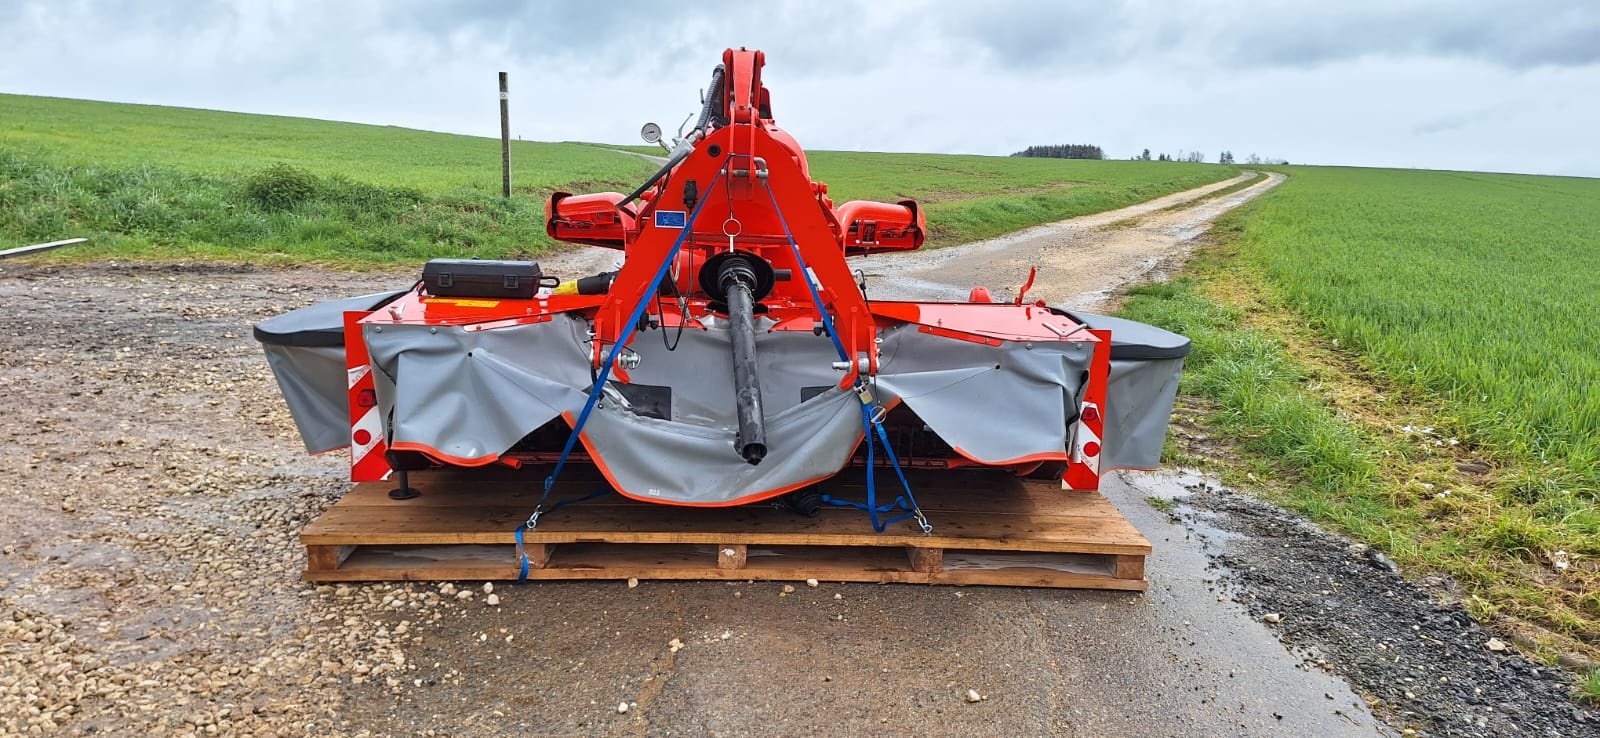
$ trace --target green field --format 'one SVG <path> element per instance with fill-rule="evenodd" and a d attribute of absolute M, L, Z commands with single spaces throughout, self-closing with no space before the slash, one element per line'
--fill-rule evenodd
<path fill-rule="evenodd" d="M 1454 575 L 1480 616 L 1504 615 L 1542 626 L 1572 648 L 1600 651 L 1600 327 L 1600 180 L 1445 172 L 1289 167 L 1287 183 L 1220 223 L 1215 245 L 1192 265 L 1190 280 L 1136 290 L 1125 314 L 1186 332 L 1196 343 L 1184 386 L 1209 411 L 1211 425 L 1238 440 L 1249 455 L 1237 472 L 1287 480 L 1280 499 L 1386 550 L 1404 565 Z"/>
<path fill-rule="evenodd" d="M 600 146 L 570 143 L 513 142 L 515 198 L 499 198 L 499 144 L 496 140 L 379 126 L 186 109 L 7 95 L 0 95 L 0 243 L 16 245 L 81 235 L 92 237 L 92 244 L 52 253 L 44 259 L 221 259 L 254 261 L 377 264 L 437 257 L 536 255 L 555 246 L 543 232 L 542 201 L 549 191 L 629 190 L 655 167 L 649 161 Z M 828 182 L 836 199 L 914 197 L 927 203 L 934 246 L 993 236 L 1035 224 L 1122 206 L 1232 176 L 1234 167 L 1150 162 L 1089 162 L 999 157 L 813 152 L 814 176 Z"/>
<path fill-rule="evenodd" d="M 499 198 L 499 141 L 389 127 L 185 109 L 0 95 L 0 241 L 14 244 L 81 235 L 92 237 L 91 244 L 53 253 L 52 259 L 206 258 L 277 262 L 383 263 L 447 256 L 536 254 L 550 247 L 543 230 L 542 194 L 565 185 L 616 189 L 646 177 L 652 166 L 646 160 L 573 144 L 513 142 L 514 181 L 518 198 Z M 291 204 L 250 196 L 252 180 L 260 192 L 302 192 Z"/>
<path fill-rule="evenodd" d="M 951 155 L 899 154 L 819 151 L 808 154 L 813 177 L 830 185 L 830 195 L 837 203 L 855 199 L 890 201 L 911 197 L 926 205 L 930 241 L 935 247 L 986 238 L 1050 221 L 1119 208 L 1235 176 L 1238 168 L 1168 162 L 1097 161 Z"/>

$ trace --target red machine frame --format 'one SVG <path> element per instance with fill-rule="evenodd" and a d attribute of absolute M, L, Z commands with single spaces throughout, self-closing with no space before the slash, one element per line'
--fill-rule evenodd
<path fill-rule="evenodd" d="M 663 328 L 704 329 L 694 318 L 721 308 L 696 285 L 696 268 L 721 251 L 754 253 L 789 279 L 776 281 L 761 302 L 776 331 L 814 331 L 822 319 L 810 291 L 814 287 L 851 362 L 838 384 L 845 388 L 878 371 L 878 337 L 884 329 L 904 324 L 951 339 L 998 345 L 1002 341 L 1092 343 L 1093 355 L 1070 450 L 989 465 L 963 456 L 936 464 L 945 467 L 982 464 L 1028 473 L 1045 463 L 1067 463 L 1062 485 L 1079 490 L 1097 489 L 1110 351 L 1110 332 L 1091 329 L 1042 304 L 988 302 L 986 290 L 967 303 L 867 301 L 845 257 L 855 253 L 920 248 L 926 228 L 923 213 L 913 200 L 896 203 L 851 202 L 835 207 L 824 184 L 812 180 L 804 152 L 772 119 L 770 93 L 761 83 L 762 51 L 728 50 L 723 54 L 724 83 L 709 93 L 721 96 L 708 105 L 723 125 L 694 130 L 661 176 L 632 203 L 621 193 L 553 194 L 547 204 L 547 232 L 559 240 L 622 249 L 628 256 L 604 295 L 553 295 L 531 299 L 461 299 L 430 296 L 420 287 L 377 312 L 347 314 L 346 353 L 350 377 L 352 480 L 371 481 L 388 478 L 385 451 L 413 451 L 451 465 L 474 466 L 550 461 L 536 454 L 507 454 L 471 459 L 452 458 L 432 449 L 397 444 L 386 449 L 374 406 L 373 386 L 361 325 L 418 324 L 479 330 L 551 320 L 556 313 L 576 313 L 593 320 L 593 363 L 598 369 L 611 347 L 622 338 L 633 310 L 646 295 L 663 263 L 673 261 L 668 277 L 684 301 L 661 300 L 648 307 L 648 317 Z M 625 368 L 615 366 L 615 380 L 629 382 Z"/>

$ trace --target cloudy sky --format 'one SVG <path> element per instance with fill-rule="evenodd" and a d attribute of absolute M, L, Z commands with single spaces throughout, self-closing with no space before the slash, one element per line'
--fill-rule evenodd
<path fill-rule="evenodd" d="M 496 71 L 511 73 L 513 134 L 527 139 L 632 142 L 647 119 L 671 131 L 690 111 L 723 47 L 764 48 L 777 121 L 809 148 L 1004 154 L 1036 143 L 1095 143 L 1117 158 L 1140 150 L 1254 153 L 1304 163 L 1440 168 L 1600 176 L 1600 0 L 1188 0 L 799 2 L 425 2 L 406 0 L 237 0 L 196 3 L 132 0 L 0 0 L 0 91 L 317 117 L 497 136 Z"/>

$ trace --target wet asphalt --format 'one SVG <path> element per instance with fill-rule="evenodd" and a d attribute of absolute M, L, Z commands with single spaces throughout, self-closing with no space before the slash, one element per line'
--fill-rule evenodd
<path fill-rule="evenodd" d="M 1289 653 L 1266 626 L 1223 592 L 1212 559 L 1199 538 L 1145 501 L 1184 493 L 1173 474 L 1119 474 L 1106 478 L 1104 492 L 1154 544 L 1147 593 L 972 587 L 799 583 L 785 596 L 782 583 L 643 582 L 631 589 L 621 582 L 499 585 L 500 608 L 466 608 L 409 647 L 423 685 L 401 695 L 354 700 L 349 722 L 403 732 L 447 727 L 457 734 L 762 735 L 1364 736 L 1383 735 L 1380 724 L 1345 682 Z M 969 703 L 968 689 L 984 697 Z"/>
<path fill-rule="evenodd" d="M 788 595 L 782 583 L 562 582 L 497 586 L 500 607 L 448 602 L 404 644 L 406 668 L 397 688 L 378 680 L 342 681 L 328 694 L 300 689 L 281 678 L 258 688 L 262 697 L 307 712 L 304 734 L 379 735 L 795 735 L 1333 736 L 1386 734 L 1348 684 L 1286 650 L 1272 630 L 1222 589 L 1217 536 L 1199 537 L 1146 500 L 1183 494 L 1183 486 L 1173 474 L 1115 474 L 1104 479 L 1104 492 L 1152 542 L 1148 593 L 974 587 L 797 583 Z M 261 370 L 246 328 L 275 302 L 318 299 L 399 283 L 394 275 L 349 275 L 245 269 L 144 276 L 140 269 L 110 280 L 77 280 L 68 270 L 25 273 L 17 288 L 37 289 L 58 308 L 94 312 L 99 298 L 124 289 L 143 311 L 106 315 L 106 336 L 131 345 L 173 335 L 166 321 L 188 321 L 190 340 Z M 227 617 L 249 624 L 248 634 L 272 633 L 274 623 L 296 628 L 273 644 L 242 637 L 240 648 L 278 646 L 315 653 L 347 635 L 417 617 L 380 605 L 390 585 L 358 585 L 356 597 L 319 593 L 292 578 L 298 552 L 276 541 L 293 536 L 280 515 L 265 530 L 282 566 L 256 598 L 228 600 Z M 302 459 L 266 381 L 253 375 L 242 390 L 245 410 L 191 408 L 189 422 L 207 447 L 223 430 L 260 429 L 241 420 L 273 409 L 277 436 L 245 435 L 271 465 L 243 469 L 235 451 L 184 459 L 161 473 L 189 476 L 226 469 L 261 481 L 220 480 L 220 486 L 262 488 L 261 504 L 296 508 L 343 473 L 339 458 Z M 172 642 L 187 664 L 206 654 L 232 654 L 227 641 L 198 632 Z M 109 698 L 84 703 L 100 724 L 155 735 L 143 718 L 112 717 L 119 704 Z M 63 595 L 20 575 L 2 593 L 61 604 Z M 182 565 L 148 573 L 165 590 L 187 585 Z M 56 513 L 63 530 L 97 530 L 63 502 Z M 169 367 L 185 360 L 129 350 L 120 361 Z M 27 559 L 51 576 L 76 571 L 71 559 Z M 40 516 L 21 502 L 11 525 L 38 527 Z M 115 420 L 137 435 L 140 408 L 127 406 Z M 172 612 L 172 604 L 140 599 L 151 617 Z M 115 594 L 121 585 L 85 581 L 73 587 Z M 112 378 L 135 376 L 99 358 Z M 148 495 L 158 503 L 169 494 L 153 483 Z M 165 552 L 178 543 L 157 540 L 147 544 Z M 32 472 L 49 480 L 54 464 Z"/>

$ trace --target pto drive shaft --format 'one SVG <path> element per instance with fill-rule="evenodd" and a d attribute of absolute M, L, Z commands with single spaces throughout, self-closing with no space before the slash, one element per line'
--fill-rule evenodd
<path fill-rule="evenodd" d="M 738 431 L 735 444 L 739 453 L 750 465 L 759 464 L 767 452 L 764 427 L 764 417 L 755 346 L 754 311 L 755 301 L 752 292 L 757 283 L 755 272 L 747 259 L 737 257 L 726 260 L 720 267 L 718 282 L 725 295 L 730 324 Z"/>

